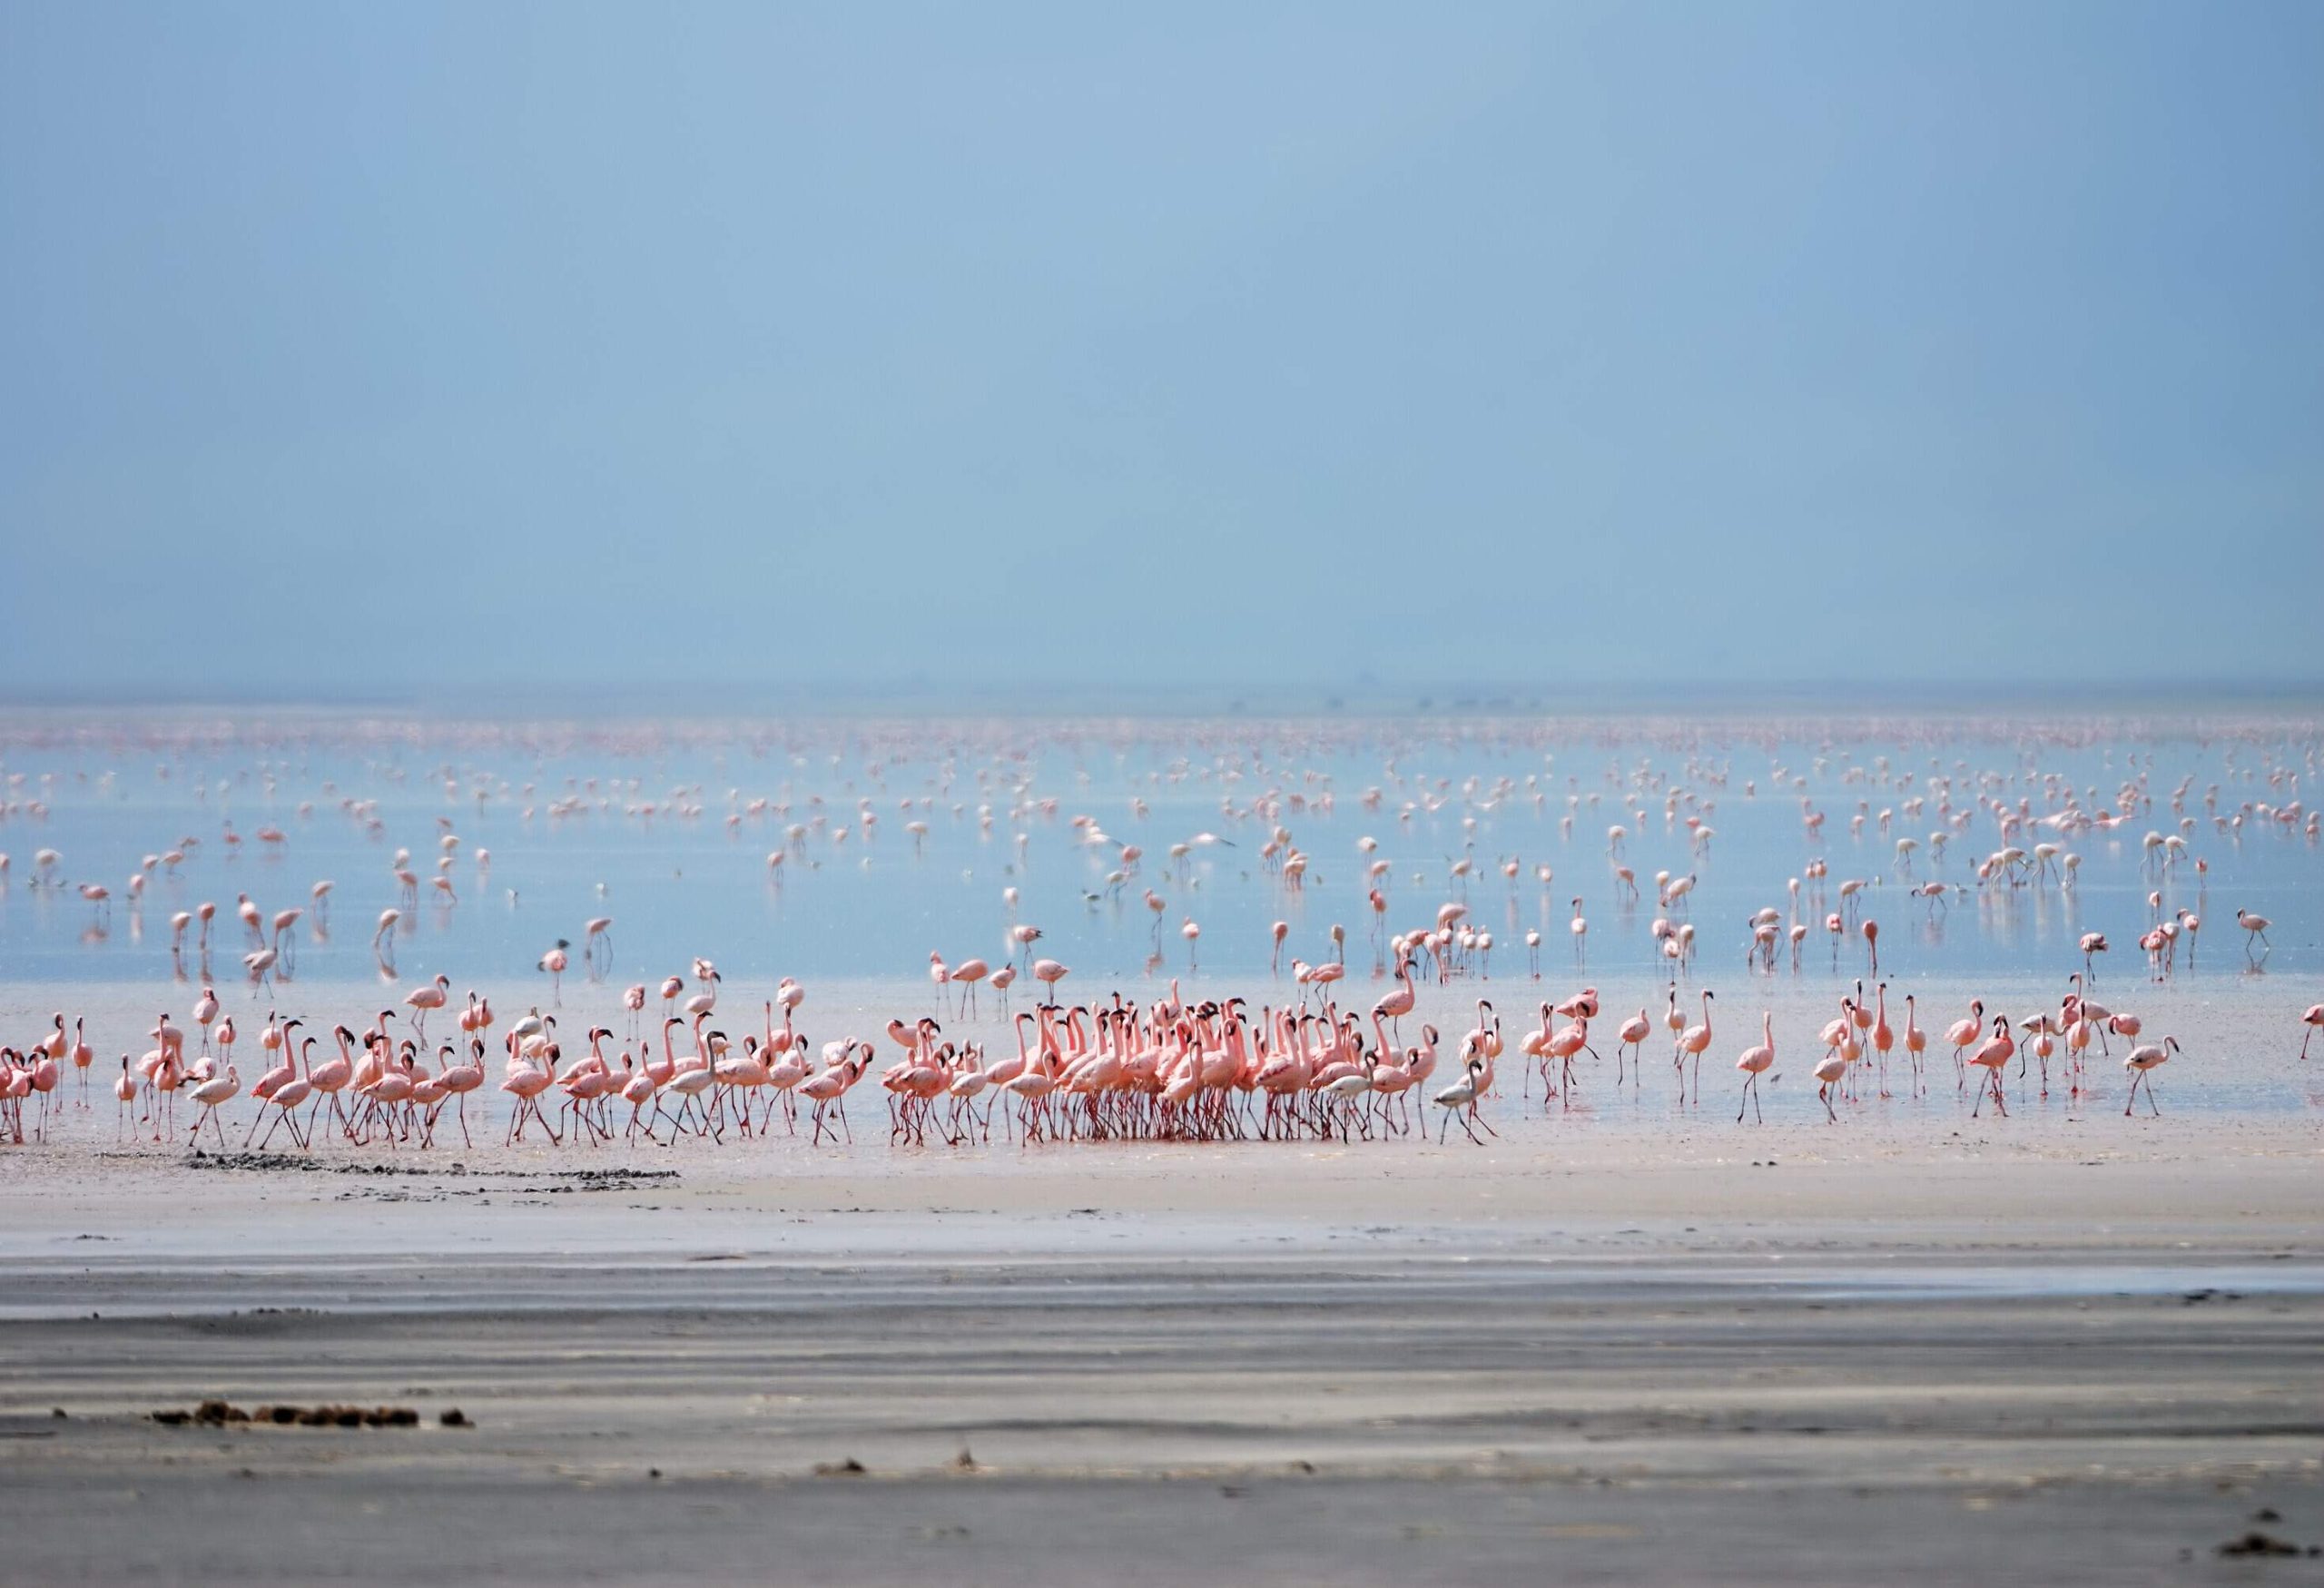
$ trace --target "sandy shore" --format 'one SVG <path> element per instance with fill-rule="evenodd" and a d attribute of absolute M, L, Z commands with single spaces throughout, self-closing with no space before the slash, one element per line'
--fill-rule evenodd
<path fill-rule="evenodd" d="M 0 1479 L 11 1517 L 0 1574 L 11 1581 L 430 1579 L 1081 1582 L 1499 1582 L 1558 1577 L 1710 1581 L 2252 1580 L 2215 1547 L 2254 1529 L 2305 1547 L 2324 1534 L 2324 1139 L 2300 1116 L 2163 1120 L 2170 1129 L 2017 1131 L 1949 1120 L 1936 1134 L 1696 1125 L 1637 1139 L 1527 1125 L 1491 1150 L 1401 1144 L 805 1155 L 787 1144 L 627 1153 L 472 1152 L 428 1163 L 340 1151 L 310 1169 L 238 1170 L 64 1146 L 0 1155 L 6 1352 L 0 1355 Z M 413 1406 L 419 1428 L 162 1427 L 146 1414 L 209 1398 Z"/>

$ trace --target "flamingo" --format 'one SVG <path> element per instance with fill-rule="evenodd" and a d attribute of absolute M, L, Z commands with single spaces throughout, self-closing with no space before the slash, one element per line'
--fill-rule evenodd
<path fill-rule="evenodd" d="M 1741 1101 L 1754 1110 L 1755 1122 L 1763 1122 L 1763 1113 L 1759 1112 L 1758 1086 L 1760 1077 L 1775 1063 L 1776 1052 L 1772 1036 L 1771 1012 L 1763 1011 L 1763 1035 L 1761 1043 L 1745 1050 L 1737 1060 L 1737 1069 L 1746 1075 Z M 1693 1029 L 1703 1031 L 1703 1045 L 1707 1047 L 1709 1040 L 1708 1009 L 1706 1005 L 1704 1026 Z M 1743 1119 L 1743 1106 L 1738 1106 L 1738 1123 Z"/>
<path fill-rule="evenodd" d="M 1625 1021 L 1618 1031 L 1618 1087 L 1621 1081 L 1622 1050 L 1625 1046 L 1631 1050 L 1632 1085 L 1637 1085 L 1636 1075 L 1642 1067 L 1639 1061 L 1642 1059 L 1642 1043 L 1652 1031 L 1646 1009 L 1641 1007 L 1634 1016 Z"/>
<path fill-rule="evenodd" d="M 976 1010 L 976 991 L 979 983 L 984 982 L 991 972 L 987 962 L 980 958 L 970 958 L 950 968 L 950 981 L 962 988 L 963 1015 L 973 1015 Z"/>
<path fill-rule="evenodd" d="M 203 1122 L 210 1123 L 216 1133 L 221 1151 L 227 1149 L 222 1126 L 216 1119 L 217 1110 L 241 1091 L 239 1078 L 234 1067 L 229 1063 L 223 1075 L 202 1081 L 192 1089 L 190 1094 L 192 1100 L 202 1105 L 202 1112 L 197 1116 L 189 1138 L 189 1145 L 197 1140 Z"/>
<path fill-rule="evenodd" d="M 1956 1077 L 1965 1076 L 1963 1052 L 1977 1042 L 1984 1031 L 1984 1008 L 1981 1000 L 1972 1000 L 1969 1017 L 1950 1025 L 1945 1033 L 1945 1040 L 1951 1045 L 1956 1066 Z"/>
<path fill-rule="evenodd" d="M 1713 1035 L 1710 1020 L 1710 1006 L 1714 994 L 1706 988 L 1700 993 L 1701 1021 L 1686 1028 L 1679 1037 L 1675 1063 L 1682 1064 L 1689 1055 L 1695 1060 L 1693 1070 L 1696 1100 L 1699 1101 L 1699 1066 L 1701 1055 L 1709 1046 Z"/>
<path fill-rule="evenodd" d="M 1416 1004 L 1416 990 L 1413 978 L 1415 964 L 1410 956 L 1399 958 L 1395 974 L 1401 985 L 1387 993 L 1376 1002 L 1372 1012 L 1374 1021 L 1385 1021 L 1400 1040 L 1400 1021 L 1403 1015 L 1412 1012 Z"/>
<path fill-rule="evenodd" d="M 2007 1111 L 2002 1090 L 2002 1073 L 2015 1051 L 2006 1016 L 1994 1016 L 1994 1035 L 1970 1056 L 1968 1062 L 1987 1069 L 1991 1088 L 1980 1088 L 1977 1106 L 1973 1109 L 1973 1118 L 1977 1117 L 1988 1090 L 1999 1111 L 2006 1117 Z"/>
<path fill-rule="evenodd" d="M 566 952 L 569 947 L 569 941 L 560 938 L 538 960 L 537 968 L 552 975 L 553 990 L 553 1001 L 561 1004 L 561 977 L 568 963 Z"/>
<path fill-rule="evenodd" d="M 414 1011 L 413 1029 L 419 1037 L 425 1038 L 424 1022 L 428 1012 L 444 1008 L 448 1002 L 450 980 L 448 975 L 439 973 L 431 983 L 414 990 L 406 996 L 404 1002 Z"/>
<path fill-rule="evenodd" d="M 2125 1058 L 2122 1064 L 2133 1075 L 2124 1114 L 2126 1118 L 2132 1113 L 2140 1082 L 2145 1081 L 2151 1110 L 2159 1118 L 2159 1108 L 2153 1097 L 2151 1072 L 2180 1050 L 2175 1038 L 2166 1037 L 2162 1043 L 2135 1047 Z"/>
<path fill-rule="evenodd" d="M 2247 957 L 2250 957 L 2254 942 L 2272 948 L 2266 935 L 2267 929 L 2273 924 L 2271 920 L 2239 908 L 2236 912 L 2238 922 L 2247 932 Z"/>
<path fill-rule="evenodd" d="M 798 1086 L 797 1090 L 815 1103 L 812 1117 L 815 1142 L 819 1144 L 826 1128 L 824 1119 L 827 1110 L 835 1111 L 845 1138 L 852 1145 L 852 1132 L 845 1115 L 844 1096 L 872 1061 L 872 1052 L 869 1043 L 860 1044 L 850 1041 L 849 1048 L 862 1047 L 861 1059 L 851 1059 L 844 1050 L 836 1063 Z"/>
<path fill-rule="evenodd" d="M 445 1065 L 437 1077 L 446 1092 L 454 1100 L 456 1114 L 462 1131 L 464 1145 L 472 1149 L 473 1144 L 465 1118 L 465 1101 L 467 1095 L 480 1089 L 486 1078 L 484 1064 L 485 1048 L 481 1040 L 473 1040 L 470 1045 L 470 1057 L 467 1062 Z"/>

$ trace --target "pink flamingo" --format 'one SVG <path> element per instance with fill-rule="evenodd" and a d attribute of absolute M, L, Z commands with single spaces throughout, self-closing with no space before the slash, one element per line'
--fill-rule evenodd
<path fill-rule="evenodd" d="M 2140 1083 L 2144 1080 L 2152 1111 L 2159 1118 L 2159 1109 L 2153 1097 L 2151 1072 L 2180 1050 L 2175 1038 L 2166 1037 L 2162 1044 L 2138 1046 L 2123 1060 L 2124 1067 L 2132 1072 L 2132 1081 L 2124 1113 L 2126 1118 L 2131 1114 Z"/>
<path fill-rule="evenodd" d="M 1678 1062 L 1682 1063 L 1689 1055 L 1694 1059 L 1693 1075 L 1696 1101 L 1699 1102 L 1699 1066 L 1701 1055 L 1707 1050 L 1712 1039 L 1710 1008 L 1713 993 L 1706 988 L 1700 994 L 1702 1017 L 1699 1022 L 1689 1026 L 1679 1035 L 1678 1042 Z M 1756 1100 L 1756 1084 L 1752 1093 Z"/>
<path fill-rule="evenodd" d="M 216 1132 L 221 1150 L 226 1150 L 226 1142 L 222 1127 L 216 1120 L 217 1109 L 240 1092 L 239 1078 L 234 1067 L 230 1064 L 222 1076 L 205 1080 L 192 1089 L 190 1095 L 192 1100 L 202 1105 L 202 1112 L 197 1116 L 188 1143 L 197 1140 L 202 1123 L 209 1122 Z"/>
<path fill-rule="evenodd" d="M 849 1050 L 861 1046 L 862 1057 L 853 1058 L 844 1050 L 835 1064 L 799 1086 L 797 1090 L 814 1102 L 812 1119 L 814 1143 L 819 1144 L 825 1129 L 825 1112 L 834 1110 L 846 1139 L 852 1145 L 852 1131 L 845 1115 L 844 1096 L 871 1063 L 872 1053 L 869 1043 L 857 1044 L 851 1040 Z"/>
<path fill-rule="evenodd" d="M 553 1002 L 561 1003 L 561 977 L 568 963 L 566 951 L 569 946 L 568 941 L 560 938 L 537 961 L 537 969 L 551 974 L 553 981 Z"/>
<path fill-rule="evenodd" d="M 1626 1020 L 1618 1031 L 1618 1087 L 1622 1083 L 1622 1048 L 1630 1049 L 1632 1084 L 1636 1086 L 1642 1056 L 1642 1044 L 1651 1031 L 1651 1024 L 1645 1008 L 1641 1007 L 1635 1015 Z"/>
<path fill-rule="evenodd" d="M 988 962 L 981 958 L 970 958 L 950 968 L 950 980 L 963 989 L 963 1013 L 972 1015 L 976 1010 L 976 992 L 978 984 L 985 981 L 991 972 Z"/>
<path fill-rule="evenodd" d="M 2010 1034 L 2006 1016 L 1994 1016 L 1994 1035 L 1970 1056 L 1968 1062 L 1987 1069 L 1991 1088 L 1980 1087 L 1977 1107 L 1973 1108 L 1973 1118 L 1977 1117 L 1988 1090 L 2000 1113 L 2006 1117 L 2007 1111 L 2002 1090 L 2002 1073 L 2015 1052 L 2015 1045 Z"/>
<path fill-rule="evenodd" d="M 1972 1000 L 1969 1017 L 1950 1025 L 1945 1033 L 1945 1039 L 1952 1048 L 1956 1066 L 1957 1083 L 1965 1082 L 1964 1051 L 1977 1042 L 1984 1031 L 1984 1007 L 1981 1000 Z"/>
<path fill-rule="evenodd" d="M 1484 1089 L 1486 1063 L 1482 1058 L 1472 1057 L 1465 1061 L 1463 1078 L 1436 1093 L 1433 1101 L 1446 1111 L 1440 1130 L 1440 1145 L 1443 1144 L 1450 1122 L 1457 1116 L 1472 1143 L 1482 1146 L 1482 1139 L 1475 1134 L 1472 1120 L 1478 1121 L 1478 1100 Z"/>
<path fill-rule="evenodd" d="M 554 1145 L 562 1140 L 539 1107 L 538 1100 L 554 1082 L 554 1058 L 544 1052 L 542 1064 L 536 1066 L 527 1058 L 519 1058 L 509 1069 L 498 1089 L 517 1099 L 505 1146 L 521 1139 L 522 1129 L 527 1118 L 537 1119 Z"/>
<path fill-rule="evenodd" d="M 1413 980 L 1415 962 L 1410 955 L 1399 957 L 1395 973 L 1400 986 L 1385 994 L 1374 1005 L 1373 1015 L 1375 1021 L 1385 1020 L 1401 1041 L 1400 1021 L 1403 1015 L 1412 1012 L 1416 1005 L 1416 990 Z"/>
<path fill-rule="evenodd" d="M 425 1018 L 428 1012 L 444 1008 L 448 1002 L 450 981 L 448 975 L 439 973 L 432 983 L 414 990 L 405 997 L 404 1002 L 414 1011 L 413 1026 L 415 1033 L 425 1040 Z"/>
<path fill-rule="evenodd" d="M 138 1096 L 139 1083 L 131 1071 L 131 1059 L 124 1053 L 121 1060 L 121 1073 L 114 1082 L 113 1089 L 117 1100 L 116 1135 L 117 1139 L 126 1126 L 132 1106 Z"/>
<path fill-rule="evenodd" d="M 1746 1074 L 1742 1100 L 1754 1110 L 1755 1122 L 1763 1123 L 1763 1114 L 1759 1110 L 1758 1090 L 1760 1078 L 1776 1061 L 1776 1050 L 1772 1037 L 1771 1012 L 1763 1011 L 1763 1035 L 1761 1043 L 1745 1050 L 1737 1060 L 1737 1069 Z M 1705 1027 L 1690 1028 L 1689 1036 L 1695 1029 L 1708 1030 L 1708 1009 L 1706 1005 Z M 1739 1105 L 1737 1122 L 1741 1122 L 1743 1111 Z"/>

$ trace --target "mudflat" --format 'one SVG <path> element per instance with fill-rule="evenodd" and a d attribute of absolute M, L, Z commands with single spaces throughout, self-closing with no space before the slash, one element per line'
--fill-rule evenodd
<path fill-rule="evenodd" d="M 0 1475 L 9 1512 L 6 1581 L 798 1581 L 1452 1583 L 1616 1577 L 1663 1581 L 2237 1581 L 2323 1568 L 2324 1377 L 2324 1144 L 2299 1115 L 2023 1139 L 1964 1122 L 1847 1135 L 1807 1125 L 1560 1138 L 1533 1119 L 1492 1148 L 1254 1144 L 806 1156 L 782 1144 L 695 1152 L 325 1154 L 311 1162 L 32 1147 L 1 1160 Z M 409 1407 L 411 1426 L 154 1421 L 215 1399 L 236 1408 Z"/>

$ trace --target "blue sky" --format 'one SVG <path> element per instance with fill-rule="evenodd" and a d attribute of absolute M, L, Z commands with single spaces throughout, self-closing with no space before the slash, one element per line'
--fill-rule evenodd
<path fill-rule="evenodd" d="M 9 694 L 842 681 L 1236 686 L 1395 680 L 2319 681 L 2324 542 L 2324 7 L 2311 4 L 1410 5 L 0 4 L 0 572 L 13 595 L 0 658 Z"/>

